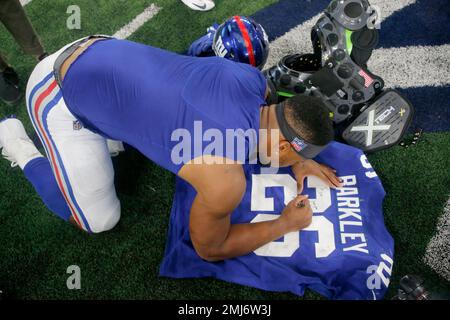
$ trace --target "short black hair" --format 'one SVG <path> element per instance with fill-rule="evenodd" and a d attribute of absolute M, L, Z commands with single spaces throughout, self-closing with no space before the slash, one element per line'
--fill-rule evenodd
<path fill-rule="evenodd" d="M 284 101 L 285 105 L 284 111 L 286 120 L 292 129 L 302 138 L 312 144 L 322 146 L 327 144 L 334 139 L 334 134 L 333 123 L 330 116 L 330 112 L 323 101 L 318 97 L 303 95 L 297 95 Z"/>

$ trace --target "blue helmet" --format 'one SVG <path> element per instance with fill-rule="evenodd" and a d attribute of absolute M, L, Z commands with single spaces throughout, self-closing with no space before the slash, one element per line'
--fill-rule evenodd
<path fill-rule="evenodd" d="M 267 60 L 269 53 L 269 43 L 267 35 L 262 26 L 250 18 L 242 16 L 234 16 L 219 26 L 215 34 L 213 42 L 213 49 L 216 55 L 222 57 L 238 62 L 250 64 L 260 69 L 263 68 Z"/>

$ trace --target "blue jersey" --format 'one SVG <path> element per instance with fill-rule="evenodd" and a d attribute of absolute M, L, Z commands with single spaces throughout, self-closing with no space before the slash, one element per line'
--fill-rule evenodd
<path fill-rule="evenodd" d="M 236 63 L 219 57 L 201 58 L 184 56 L 153 47 L 124 40 L 109 39 L 96 42 L 90 47 L 73 63 L 65 77 L 62 86 L 63 97 L 69 109 L 81 122 L 87 128 L 108 138 L 125 142 L 135 147 L 153 161 L 176 174 L 186 162 L 209 152 L 204 148 L 209 144 L 207 139 L 202 142 L 201 135 L 210 129 L 218 130 L 225 136 L 226 129 L 259 130 L 260 107 L 265 104 L 266 79 L 256 68 L 245 64 Z M 180 143 L 190 142 L 190 148 L 183 148 L 183 154 L 175 160 L 172 153 Z M 199 142 L 203 144 L 199 146 L 193 142 Z M 251 154 L 251 149 L 245 154 Z"/>
<path fill-rule="evenodd" d="M 307 287 L 329 298 L 336 299 L 379 299 L 383 297 L 387 289 L 393 265 L 393 241 L 384 224 L 382 208 L 382 202 L 385 195 L 381 182 L 362 152 L 352 147 L 337 143 L 333 143 L 315 159 L 335 168 L 338 174 L 344 181 L 344 186 L 338 190 L 329 189 L 323 182 L 316 178 L 308 178 L 303 193 L 309 195 L 314 213 L 312 224 L 306 229 L 288 234 L 278 240 L 268 244 L 245 256 L 211 264 L 201 259 L 194 250 L 189 235 L 189 209 L 196 194 L 192 187 L 180 179 L 177 180 L 177 186 L 171 214 L 169 232 L 165 255 L 160 270 L 160 275 L 177 278 L 213 277 L 227 281 L 271 291 L 287 291 L 301 296 Z M 255 166 L 245 166 L 247 189 L 242 202 L 232 214 L 232 223 L 244 223 L 264 221 L 278 218 L 285 205 L 296 196 L 296 182 L 289 169 L 283 169 L 277 174 L 261 174 L 261 167 Z"/>

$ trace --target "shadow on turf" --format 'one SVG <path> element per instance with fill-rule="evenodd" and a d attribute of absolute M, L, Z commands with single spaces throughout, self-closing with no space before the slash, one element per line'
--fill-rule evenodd
<path fill-rule="evenodd" d="M 133 195 L 137 192 L 138 180 L 142 175 L 149 160 L 137 150 L 127 145 L 126 148 L 126 152 L 123 153 L 116 157 L 112 158 L 115 171 L 115 185 L 118 193 L 129 195 Z"/>

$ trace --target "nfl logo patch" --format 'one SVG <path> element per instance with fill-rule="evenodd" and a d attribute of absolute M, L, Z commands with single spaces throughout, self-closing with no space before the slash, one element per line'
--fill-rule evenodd
<path fill-rule="evenodd" d="M 291 143 L 291 144 L 296 151 L 299 152 L 304 149 L 307 145 L 304 141 L 296 137 Z"/>
<path fill-rule="evenodd" d="M 73 122 L 73 129 L 74 131 L 78 131 L 82 129 L 83 127 L 82 123 L 78 120 L 74 121 Z"/>

